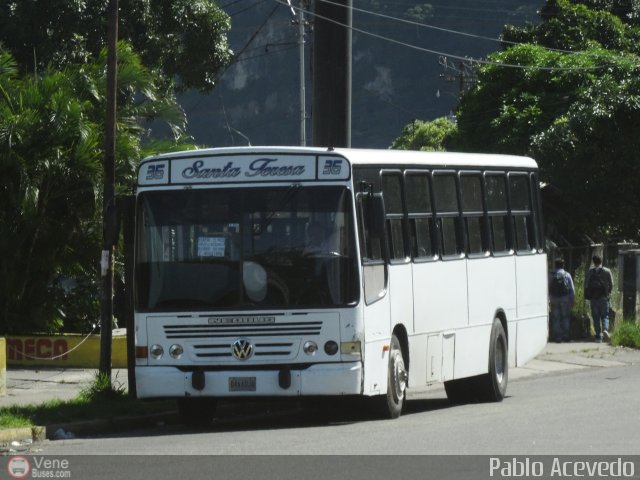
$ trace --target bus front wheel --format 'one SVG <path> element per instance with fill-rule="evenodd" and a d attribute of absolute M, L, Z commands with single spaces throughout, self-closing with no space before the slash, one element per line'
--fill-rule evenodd
<path fill-rule="evenodd" d="M 398 418 L 401 414 L 405 402 L 407 381 L 408 375 L 405 365 L 401 344 L 395 334 L 391 338 L 389 353 L 388 372 L 387 393 L 375 399 L 378 408 L 376 409 L 384 418 L 393 419 Z"/>

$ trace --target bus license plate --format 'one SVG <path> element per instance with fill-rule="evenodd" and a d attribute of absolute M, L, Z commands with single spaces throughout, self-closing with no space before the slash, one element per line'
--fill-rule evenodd
<path fill-rule="evenodd" d="M 229 391 L 232 392 L 250 391 L 252 392 L 256 391 L 256 377 L 229 377 Z"/>

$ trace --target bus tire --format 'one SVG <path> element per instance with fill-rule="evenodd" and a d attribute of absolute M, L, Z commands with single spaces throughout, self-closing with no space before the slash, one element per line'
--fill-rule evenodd
<path fill-rule="evenodd" d="M 205 427 L 211 425 L 216 410 L 217 402 L 215 398 L 199 397 L 195 398 L 191 397 L 186 397 L 177 399 L 178 411 L 183 424 L 194 427 Z"/>
<path fill-rule="evenodd" d="M 401 414 L 405 401 L 406 396 L 407 374 L 401 343 L 394 333 L 391 338 L 389 354 L 388 371 L 387 393 L 375 399 L 378 407 L 377 410 L 383 418 L 392 419 L 398 418 Z"/>
<path fill-rule="evenodd" d="M 479 377 L 479 389 L 480 399 L 484 401 L 498 402 L 502 401 L 506 394 L 508 379 L 508 347 L 507 336 L 500 320 L 495 318 L 493 324 L 490 340 L 489 361 L 489 369 L 488 373 Z"/>

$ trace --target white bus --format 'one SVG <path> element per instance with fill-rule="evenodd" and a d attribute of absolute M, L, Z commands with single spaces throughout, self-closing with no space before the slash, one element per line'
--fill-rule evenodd
<path fill-rule="evenodd" d="M 400 416 L 408 389 L 442 382 L 452 403 L 473 400 L 501 401 L 506 393 L 509 367 L 521 366 L 541 351 L 547 340 L 547 277 L 536 164 L 532 159 L 514 156 L 374 150 L 285 147 L 250 147 L 198 150 L 153 156 L 141 162 L 137 188 L 135 248 L 135 377 L 138 398 L 176 398 L 184 420 L 195 422 L 212 417 L 217 399 L 243 397 L 364 396 L 388 418 Z"/>

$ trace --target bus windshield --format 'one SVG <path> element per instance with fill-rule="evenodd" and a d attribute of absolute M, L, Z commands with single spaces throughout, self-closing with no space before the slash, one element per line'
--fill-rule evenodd
<path fill-rule="evenodd" d="M 233 188 L 150 191 L 139 194 L 137 211 L 138 219 L 136 262 L 136 309 L 148 312 L 281 308 L 300 308 L 354 305 L 358 299 L 358 273 L 350 193 L 345 187 L 306 187 L 292 185 L 278 188 Z"/>

